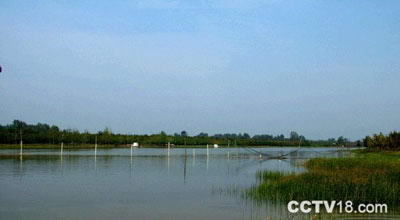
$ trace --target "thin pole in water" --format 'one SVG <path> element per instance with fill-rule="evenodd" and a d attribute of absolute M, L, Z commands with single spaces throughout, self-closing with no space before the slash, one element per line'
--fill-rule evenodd
<path fill-rule="evenodd" d="M 230 146 L 230 140 L 228 138 L 228 151 L 227 155 L 228 159 L 230 158 L 230 154 L 229 150 Z"/>
<path fill-rule="evenodd" d="M 300 136 L 299 141 L 298 149 L 299 148 L 301 147 L 301 140 L 302 140 Z"/>
<path fill-rule="evenodd" d="M 23 150 L 23 142 L 21 139 L 20 144 L 20 157 L 22 160 Z"/>
<path fill-rule="evenodd" d="M 63 142 L 61 142 L 61 156 L 63 156 Z"/>
<path fill-rule="evenodd" d="M 170 172 L 170 157 L 165 158 L 167 159 L 167 166 L 168 176 Z"/>
<path fill-rule="evenodd" d="M 192 164 L 194 167 L 195 163 L 195 149 L 193 147 L 193 161 L 192 159 L 193 164 Z"/>
<path fill-rule="evenodd" d="M 132 169 L 133 159 L 133 144 L 131 144 L 130 155 L 130 169 Z"/>
<path fill-rule="evenodd" d="M 61 171 L 63 170 L 63 136 L 64 136 L 62 133 L 62 137 L 60 149 L 60 157 Z"/>
<path fill-rule="evenodd" d="M 63 142 L 61 142 L 60 158 L 61 170 L 62 172 L 63 168 Z"/>
<path fill-rule="evenodd" d="M 186 170 L 187 156 L 187 151 L 185 147 L 184 165 L 184 183 L 186 183 Z"/>
<path fill-rule="evenodd" d="M 95 156 L 97 156 L 97 134 L 95 137 Z"/>
<path fill-rule="evenodd" d="M 20 158 L 22 161 L 23 149 L 23 145 L 22 134 L 22 130 L 20 130 Z"/>
<path fill-rule="evenodd" d="M 209 162 L 209 146 L 207 143 L 207 151 L 206 164 L 206 170 L 208 170 Z"/>
<path fill-rule="evenodd" d="M 168 147 L 167 151 L 167 155 L 169 158 L 170 154 L 170 142 L 168 142 L 167 149 Z"/>
<path fill-rule="evenodd" d="M 95 172 L 97 169 L 97 134 L 95 137 L 95 152 L 94 156 L 95 166 Z"/>

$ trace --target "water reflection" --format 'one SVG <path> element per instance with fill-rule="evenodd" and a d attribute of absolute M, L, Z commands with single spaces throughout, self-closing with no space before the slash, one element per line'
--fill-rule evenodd
<path fill-rule="evenodd" d="M 303 172 L 304 168 L 298 165 L 308 158 L 318 156 L 328 156 L 341 157 L 349 152 L 338 152 L 333 148 L 304 149 L 284 160 L 269 160 L 250 153 L 239 148 L 219 149 L 126 149 L 68 150 L 24 150 L 24 156 L 20 160 L 18 153 L 13 150 L 0 151 L 0 216 L 8 219 L 17 217 L 35 219 L 52 218 L 88 218 L 105 219 L 109 218 L 166 219 L 261 219 L 288 216 L 285 206 L 274 204 L 257 204 L 220 192 L 233 185 L 237 190 L 247 188 L 256 182 L 255 173 L 259 170 L 270 170 L 290 172 Z M 288 153 L 294 148 L 269 148 L 257 150 L 274 155 Z M 41 208 L 46 206 L 46 212 Z"/>

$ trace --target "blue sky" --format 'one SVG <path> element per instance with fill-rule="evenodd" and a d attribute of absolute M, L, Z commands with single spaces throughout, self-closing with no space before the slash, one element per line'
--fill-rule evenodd
<path fill-rule="evenodd" d="M 0 78 L 0 124 L 10 123 L 15 118 L 31 123 L 44 122 L 58 125 L 63 128 L 97 131 L 108 125 L 114 132 L 131 133 L 156 133 L 162 130 L 171 133 L 186 130 L 191 135 L 202 131 L 210 133 L 240 132 L 278 134 L 288 134 L 292 129 L 313 139 L 345 136 L 354 140 L 375 132 L 387 132 L 400 129 L 400 60 L 400 2 L 384 0 L 323 1 L 315 0 L 265 0 L 167 1 L 157 0 L 135 1 L 4 1 L 0 2 L 0 65 L 4 66 Z"/>

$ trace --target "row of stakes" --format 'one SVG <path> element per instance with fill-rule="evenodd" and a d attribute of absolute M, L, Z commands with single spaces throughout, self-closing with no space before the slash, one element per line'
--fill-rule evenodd
<path fill-rule="evenodd" d="M 20 144 L 20 159 L 22 159 L 23 153 L 23 142 L 21 139 Z M 168 157 L 170 156 L 170 152 L 171 146 L 170 142 L 168 142 L 167 153 Z M 97 136 L 95 139 L 95 154 L 94 152 L 95 158 L 97 155 Z M 61 156 L 63 156 L 63 144 L 64 146 L 63 142 L 61 142 L 60 153 Z M 207 151 L 207 158 L 209 155 L 209 146 L 207 143 L 206 147 Z M 131 147 L 131 158 L 133 155 L 133 151 L 134 147 L 132 145 Z M 230 153 L 228 150 L 227 155 L 228 159 L 230 157 Z M 193 157 L 195 157 L 195 149 L 193 149 Z M 185 155 L 186 157 L 186 152 Z M 260 156 L 261 158 L 261 155 Z"/>

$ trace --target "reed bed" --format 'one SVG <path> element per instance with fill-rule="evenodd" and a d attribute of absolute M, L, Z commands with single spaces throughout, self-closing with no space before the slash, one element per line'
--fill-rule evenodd
<path fill-rule="evenodd" d="M 260 202 L 265 201 L 276 201 L 287 202 L 291 200 L 295 200 L 299 201 L 306 200 L 350 200 L 355 203 L 383 203 L 400 206 L 400 154 L 396 153 L 359 153 L 356 157 L 346 158 L 318 158 L 309 160 L 305 164 L 307 172 L 299 174 L 285 174 L 278 172 L 265 171 L 257 173 L 258 184 L 252 187 L 245 192 L 245 197 L 253 199 Z"/>

